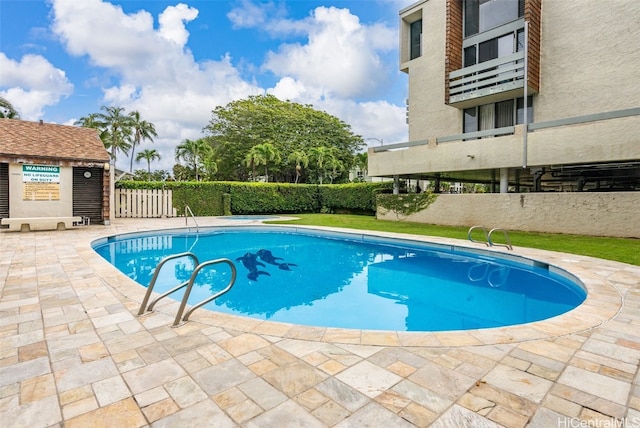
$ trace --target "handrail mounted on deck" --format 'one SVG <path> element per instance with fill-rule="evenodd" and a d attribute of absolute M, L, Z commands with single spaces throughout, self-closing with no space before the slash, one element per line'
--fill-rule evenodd
<path fill-rule="evenodd" d="M 191 257 L 194 261 L 196 267 L 200 264 L 196 255 L 190 252 L 185 252 L 168 256 L 161 260 L 161 262 L 157 265 L 150 283 L 145 294 L 144 298 L 139 310 L 138 315 L 141 315 L 145 312 L 147 303 L 152 293 L 161 269 L 165 263 L 171 260 L 184 257 Z M 151 311 L 157 302 L 161 299 L 182 288 L 188 284 L 188 282 L 183 282 L 175 288 L 164 293 L 154 300 L 149 306 L 148 310 Z"/>
<path fill-rule="evenodd" d="M 468 231 L 468 240 L 475 243 L 482 243 L 490 247 L 497 246 L 504 246 L 510 250 L 514 250 L 513 249 L 509 236 L 506 230 L 501 228 L 493 228 L 488 233 L 486 228 L 482 226 L 472 226 Z M 493 242 L 492 238 L 492 234 L 497 231 L 501 231 L 507 244 L 497 243 Z M 480 229 L 484 232 L 485 241 L 481 241 L 477 240 L 472 237 L 472 232 L 476 229 Z"/>
<path fill-rule="evenodd" d="M 477 226 L 472 226 L 468 231 L 468 236 L 467 236 L 469 241 L 477 243 L 483 243 L 489 246 L 489 238 L 487 230 L 485 227 L 476 225 Z M 472 232 L 476 229 L 480 229 L 484 232 L 485 241 L 480 241 L 473 239 L 472 234 Z"/>
<path fill-rule="evenodd" d="M 186 322 L 193 311 L 198 308 L 228 292 L 232 287 L 235 282 L 237 272 L 234 264 L 230 259 L 222 258 L 221 259 L 211 260 L 198 265 L 192 274 L 175 318 L 173 325 L 175 327 L 179 325 L 183 313 L 192 288 L 198 273 L 204 268 L 211 265 L 221 263 L 225 263 L 230 266 L 232 275 L 230 281 L 224 289 L 196 304 L 188 310 L 182 319 L 182 321 Z"/>

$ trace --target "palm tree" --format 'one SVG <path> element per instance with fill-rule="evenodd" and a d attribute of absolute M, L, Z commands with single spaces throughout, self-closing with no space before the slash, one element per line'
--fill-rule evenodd
<path fill-rule="evenodd" d="M 199 181 L 199 174 L 200 164 L 213 155 L 213 149 L 205 139 L 192 140 L 186 139 L 176 147 L 175 152 L 176 161 L 183 160 L 187 163 L 188 166 L 192 166 L 195 173 L 195 177 L 196 181 Z"/>
<path fill-rule="evenodd" d="M 9 101 L 2 97 L 0 97 L 0 118 L 20 119 L 20 115 Z"/>
<path fill-rule="evenodd" d="M 308 167 L 309 162 L 309 158 L 307 154 L 300 150 L 294 150 L 288 157 L 288 162 L 294 162 L 296 166 L 296 176 L 295 183 L 297 184 L 301 175 L 302 168 Z"/>
<path fill-rule="evenodd" d="M 329 171 L 330 183 L 333 184 L 333 182 L 338 175 L 344 168 L 343 162 L 334 156 L 332 155 L 326 160 L 326 165 Z"/>
<path fill-rule="evenodd" d="M 355 160 L 354 165 L 362 174 L 363 180 L 366 175 L 367 175 L 368 167 L 368 153 L 366 152 L 363 152 L 356 154 L 354 160 Z"/>
<path fill-rule="evenodd" d="M 142 119 L 138 111 L 134 111 L 128 114 L 131 122 L 130 124 L 132 131 L 131 159 L 130 164 L 130 172 L 132 172 L 135 149 L 142 141 L 147 140 L 153 141 L 153 137 L 157 137 L 157 135 L 154 124 Z"/>
<path fill-rule="evenodd" d="M 74 125 L 77 126 L 95 129 L 100 129 L 102 125 L 98 117 L 98 113 L 92 113 L 87 116 L 82 117 L 74 122 Z"/>
<path fill-rule="evenodd" d="M 130 116 L 122 114 L 125 108 L 112 106 L 100 106 L 104 113 L 97 113 L 96 118 L 102 132 L 100 136 L 107 149 L 110 149 L 111 156 L 114 160 L 114 164 L 117 160 L 117 152 L 120 151 L 126 155 L 131 147 L 132 121 Z"/>
<path fill-rule="evenodd" d="M 147 160 L 148 167 L 148 171 L 149 175 L 151 173 L 150 164 L 153 160 L 159 160 L 162 158 L 161 157 L 157 150 L 153 149 L 145 149 L 137 154 L 135 161 L 138 162 L 143 159 Z"/>
<path fill-rule="evenodd" d="M 251 166 L 253 171 L 253 181 L 256 181 L 255 166 L 265 165 L 265 177 L 267 182 L 269 181 L 268 176 L 268 165 L 270 162 L 279 163 L 281 162 L 281 157 L 277 148 L 272 144 L 267 142 L 253 146 L 246 155 L 245 162 L 247 166 Z"/>
<path fill-rule="evenodd" d="M 332 158 L 336 158 L 334 157 L 332 148 L 326 146 L 312 147 L 309 153 L 315 162 L 315 167 L 319 168 L 318 169 L 318 174 L 319 182 L 322 186 L 323 182 L 323 178 L 326 166 L 330 163 Z"/>
<path fill-rule="evenodd" d="M 218 170 L 218 166 L 212 155 L 205 157 L 202 163 L 203 169 L 203 180 L 212 181 L 214 177 Z"/>

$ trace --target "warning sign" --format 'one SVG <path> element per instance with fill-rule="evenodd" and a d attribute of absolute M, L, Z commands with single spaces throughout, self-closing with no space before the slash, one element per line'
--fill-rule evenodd
<path fill-rule="evenodd" d="M 22 170 L 23 174 L 23 200 L 36 201 L 51 201 L 60 199 L 60 167 L 56 166 L 36 165 L 23 165 Z"/>

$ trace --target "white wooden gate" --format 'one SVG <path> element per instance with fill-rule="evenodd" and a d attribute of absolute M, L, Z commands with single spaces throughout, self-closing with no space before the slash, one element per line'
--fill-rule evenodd
<path fill-rule="evenodd" d="M 177 211 L 172 204 L 172 190 L 148 189 L 115 189 L 115 218 L 150 218 L 173 217 L 177 217 Z"/>

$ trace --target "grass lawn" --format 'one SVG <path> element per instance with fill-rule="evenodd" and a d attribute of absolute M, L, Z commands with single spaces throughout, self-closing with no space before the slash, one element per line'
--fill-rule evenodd
<path fill-rule="evenodd" d="M 527 247 L 582 255 L 617 261 L 640 266 L 640 239 L 599 237 L 577 235 L 508 231 L 511 242 L 514 247 Z M 299 220 L 271 222 L 272 223 L 335 227 L 401 233 L 462 239 L 467 239 L 468 227 L 439 226 L 426 224 L 380 220 L 372 216 L 337 214 L 296 214 Z M 492 236 L 494 242 L 501 242 L 502 235 L 499 233 Z"/>

